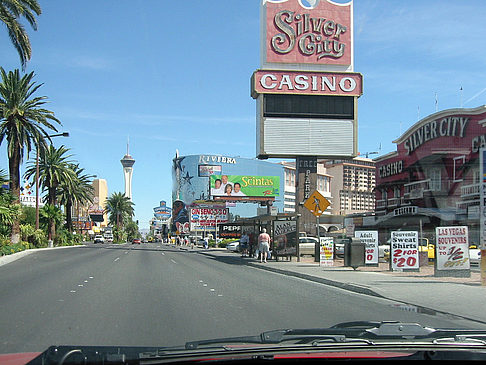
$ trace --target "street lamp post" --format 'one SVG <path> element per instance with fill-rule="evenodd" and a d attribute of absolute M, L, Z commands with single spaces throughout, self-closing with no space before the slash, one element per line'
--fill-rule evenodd
<path fill-rule="evenodd" d="M 36 175 L 35 179 L 36 189 L 36 230 L 39 229 L 39 141 L 37 141 L 36 156 Z M 64 132 L 57 134 L 45 136 L 49 138 L 60 136 L 67 137 L 69 137 L 69 132 Z"/>

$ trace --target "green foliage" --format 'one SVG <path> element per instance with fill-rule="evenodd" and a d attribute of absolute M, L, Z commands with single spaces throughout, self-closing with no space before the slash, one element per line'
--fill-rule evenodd
<path fill-rule="evenodd" d="M 43 227 L 47 227 L 49 220 L 52 220 L 58 227 L 64 220 L 64 215 L 61 210 L 57 207 L 53 205 L 49 204 L 47 204 L 40 208 L 40 222 Z"/>
<path fill-rule="evenodd" d="M 19 55 L 23 70 L 24 69 L 28 60 L 30 60 L 32 52 L 29 38 L 23 25 L 19 20 L 23 18 L 27 21 L 34 30 L 37 30 L 36 14 L 38 16 L 42 13 L 41 8 L 37 0 L 0 0 L 0 21 L 4 23 L 11 41 Z"/>
<path fill-rule="evenodd" d="M 20 226 L 21 236 L 21 240 L 29 243 L 30 248 L 40 248 L 47 247 L 48 243 L 47 236 L 45 232 L 41 229 L 36 230 L 34 225 L 26 224 L 21 224 Z"/>
<path fill-rule="evenodd" d="M 25 206 L 21 206 L 22 210 L 20 216 L 20 224 L 27 224 L 31 225 L 35 227 L 36 219 L 36 211 L 35 207 Z"/>
<path fill-rule="evenodd" d="M 70 246 L 80 244 L 82 241 L 82 235 L 79 235 L 75 233 L 69 232 L 66 228 L 62 228 L 57 231 L 57 232 L 56 236 L 54 240 L 54 245 L 57 246 Z"/>
<path fill-rule="evenodd" d="M 121 229 L 125 224 L 129 224 L 132 220 L 133 215 L 134 213 L 133 202 L 121 192 L 114 192 L 107 200 L 105 209 L 109 215 L 109 219 L 111 224 Z"/>

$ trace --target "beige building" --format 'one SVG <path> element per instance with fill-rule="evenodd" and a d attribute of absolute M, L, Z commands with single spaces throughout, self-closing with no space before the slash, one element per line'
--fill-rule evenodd
<path fill-rule="evenodd" d="M 331 194 L 333 198 L 333 203 L 331 206 L 331 213 L 334 215 L 345 215 L 355 213 L 363 213 L 375 210 L 375 196 L 374 189 L 376 184 L 375 175 L 375 163 L 372 159 L 360 157 L 357 157 L 351 160 L 328 160 L 324 162 L 327 171 L 332 177 Z"/>
<path fill-rule="evenodd" d="M 290 162 L 280 162 L 284 167 L 284 177 L 285 181 L 284 190 L 284 213 L 291 213 L 295 212 L 296 190 L 296 173 L 295 160 Z M 327 199 L 332 203 L 331 184 L 331 176 L 326 171 L 326 167 L 322 163 L 318 163 L 317 172 L 317 190 Z M 331 214 L 331 210 L 325 210 L 324 215 Z"/>
<path fill-rule="evenodd" d="M 107 181 L 104 179 L 95 179 L 92 183 L 94 190 L 94 200 L 93 204 L 90 208 L 90 210 L 104 211 L 106 205 L 106 201 L 108 197 L 108 192 Z M 100 222 L 102 226 L 108 226 L 108 219 L 107 214 L 103 212 L 103 222 Z"/>

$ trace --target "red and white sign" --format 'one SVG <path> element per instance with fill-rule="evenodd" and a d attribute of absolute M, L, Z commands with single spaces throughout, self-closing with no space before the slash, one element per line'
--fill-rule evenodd
<path fill-rule="evenodd" d="M 365 245 L 365 264 L 378 264 L 379 260 L 379 248 L 378 235 L 378 231 L 355 231 L 355 237 L 359 238 Z"/>
<path fill-rule="evenodd" d="M 315 72 L 295 71 L 258 70 L 253 74 L 252 83 L 252 97 L 256 98 L 258 94 L 270 93 L 275 94 L 294 94 L 317 95 L 331 95 L 358 96 L 363 94 L 362 79 L 362 75 L 358 73 Z"/>
<path fill-rule="evenodd" d="M 454 227 L 436 227 L 436 241 L 437 263 L 436 270 L 470 270 L 469 251 L 468 228 L 467 226 L 458 226 Z"/>
<path fill-rule="evenodd" d="M 419 257 L 418 236 L 418 232 L 414 231 L 391 231 L 391 265 L 393 271 L 400 271 L 419 268 Z"/>
<path fill-rule="evenodd" d="M 191 208 L 190 219 L 191 227 L 191 231 L 200 231 L 210 227 L 213 229 L 217 224 L 224 223 L 228 223 L 228 218 L 229 208 Z"/>
<path fill-rule="evenodd" d="M 320 0 L 306 1 L 314 6 L 305 6 L 301 0 L 265 0 L 263 6 L 263 14 L 265 45 L 264 49 L 266 53 L 265 62 L 270 63 L 312 64 L 331 65 L 352 65 L 352 2 L 341 4 L 326 0 Z"/>

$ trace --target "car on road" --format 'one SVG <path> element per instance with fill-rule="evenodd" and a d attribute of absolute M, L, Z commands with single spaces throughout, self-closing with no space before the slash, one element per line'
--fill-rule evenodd
<path fill-rule="evenodd" d="M 141 239 L 137 238 L 135 238 L 132 240 L 132 244 L 141 244 Z"/>
<path fill-rule="evenodd" d="M 240 250 L 240 242 L 238 239 L 237 241 L 233 241 L 227 244 L 226 247 L 227 250 L 235 252 L 239 252 Z"/>
<path fill-rule="evenodd" d="M 104 237 L 101 235 L 96 235 L 94 238 L 93 242 L 96 243 L 102 243 L 102 245 L 105 241 Z"/>

